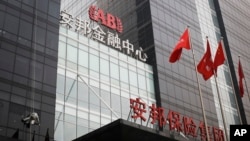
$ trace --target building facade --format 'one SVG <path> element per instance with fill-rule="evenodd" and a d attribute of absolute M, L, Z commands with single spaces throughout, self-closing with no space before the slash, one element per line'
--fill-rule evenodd
<path fill-rule="evenodd" d="M 18 140 L 32 140 L 33 135 L 37 141 L 44 141 L 47 130 L 51 140 L 66 141 L 73 140 L 92 131 L 119 119 L 131 121 L 130 125 L 152 129 L 166 137 L 178 140 L 205 140 L 206 136 L 204 130 L 206 122 L 210 140 L 229 140 L 229 126 L 236 124 L 246 124 L 250 122 L 250 106 L 248 90 L 245 84 L 249 84 L 249 43 L 249 14 L 250 2 L 204 0 L 185 1 L 181 0 L 122 0 L 118 1 L 110 0 L 35 0 L 1 0 L 0 5 L 0 120 L 0 140 L 9 140 L 18 131 Z M 212 76 L 209 80 L 205 81 L 195 68 L 206 50 L 206 36 L 210 42 L 212 57 L 214 58 L 218 43 L 222 38 L 226 61 L 218 69 L 217 77 Z M 182 50 L 181 58 L 175 63 L 169 63 L 169 57 L 184 30 L 189 26 L 190 38 L 192 50 Z M 245 75 L 244 86 L 244 96 L 240 98 L 238 83 L 238 66 L 239 54 Z M 39 116 L 39 125 L 32 125 L 29 129 L 20 121 L 32 112 L 36 112 Z M 153 109 L 160 108 L 161 120 L 154 117 Z M 142 110 L 142 114 L 138 114 L 138 109 Z"/>
<path fill-rule="evenodd" d="M 248 25 L 249 25 L 249 21 L 245 19 L 249 19 L 248 13 L 249 13 L 246 9 L 248 8 L 250 3 L 248 2 L 238 3 L 235 1 L 226 2 L 222 2 L 222 1 L 218 3 L 215 0 L 215 7 L 216 11 L 219 11 L 216 13 L 221 13 L 217 16 L 220 17 L 218 21 L 222 34 L 226 39 L 225 40 L 225 44 L 226 48 L 230 48 L 231 62 L 230 67 L 232 72 L 236 72 L 231 75 L 236 75 L 238 79 L 233 82 L 235 82 L 234 84 L 236 88 L 238 86 L 237 85 L 235 81 L 239 80 L 238 73 L 238 63 L 239 57 L 237 56 L 240 56 L 241 61 L 244 71 L 246 83 L 246 85 L 244 85 L 244 94 L 243 98 L 239 98 L 239 103 L 241 103 L 241 99 L 243 104 L 243 109 L 241 106 L 241 110 L 246 112 L 245 113 L 245 117 L 248 124 L 250 121 L 249 110 L 249 90 L 246 88 L 249 84 L 249 77 L 246 75 L 249 73 L 248 56 L 249 49 L 247 47 L 249 41 L 249 37 L 247 36 L 249 32 Z M 242 118 L 244 118 L 244 115 L 242 115 Z M 219 9 L 216 7 L 220 7 Z M 232 68 L 236 68 L 235 70 Z"/>
<path fill-rule="evenodd" d="M 153 78 L 153 72 L 151 66 L 133 58 L 128 56 L 123 53 L 84 36 L 64 27 L 60 27 L 59 46 L 59 51 L 57 79 L 57 92 L 56 109 L 55 132 L 55 140 L 72 140 L 120 118 L 128 119 L 130 110 L 129 105 L 130 98 L 136 98 L 140 97 L 148 106 L 155 102 L 155 96 Z M 138 120 L 137 123 L 141 123 Z"/>
<path fill-rule="evenodd" d="M 209 129 L 209 135 L 211 140 L 229 140 L 229 135 L 230 125 L 235 124 L 246 124 L 249 120 L 249 101 L 246 87 L 244 98 L 239 97 L 238 78 L 238 55 L 242 54 L 242 62 L 245 74 L 246 83 L 250 82 L 247 77 L 248 69 L 247 61 L 248 27 L 248 11 L 246 10 L 249 6 L 249 2 L 239 3 L 235 1 L 223 1 L 203 0 L 183 1 L 179 0 L 175 1 L 171 0 L 147 0 L 141 1 L 137 0 L 119 1 L 108 0 L 102 1 L 94 0 L 84 1 L 77 1 L 63 0 L 61 6 L 61 10 L 74 17 L 72 21 L 73 26 L 65 29 L 65 23 L 60 25 L 62 26 L 60 36 L 63 43 L 63 54 L 67 53 L 68 44 L 67 40 L 70 38 L 74 40 L 75 53 L 78 54 L 78 63 L 77 61 L 77 55 L 75 59 L 77 65 L 71 65 L 75 71 L 71 78 L 72 85 L 78 82 L 85 80 L 85 88 L 92 91 L 85 92 L 90 97 L 94 90 L 99 101 L 106 102 L 110 112 L 114 111 L 118 112 L 118 117 L 113 118 L 112 113 L 110 118 L 102 118 L 102 112 L 98 107 L 97 119 L 92 118 L 88 120 L 83 124 L 85 133 L 92 131 L 94 127 L 92 122 L 97 121 L 95 128 L 101 127 L 105 123 L 110 122 L 117 118 L 127 118 L 130 114 L 129 109 L 123 110 L 124 104 L 129 108 L 129 98 L 136 98 L 133 96 L 138 96 L 150 106 L 154 103 L 159 107 L 164 109 L 167 121 L 166 126 L 159 129 L 168 136 L 179 140 L 204 140 L 205 133 L 202 130 L 205 121 Z M 129 58 L 139 58 L 134 54 L 128 54 L 123 49 L 115 48 L 119 55 L 113 56 L 113 52 L 108 52 L 113 48 L 110 44 L 104 47 L 99 39 L 84 39 L 92 36 L 74 29 L 79 26 L 73 22 L 82 19 L 89 19 L 89 24 L 94 28 L 97 24 L 103 29 L 103 33 L 112 32 L 116 33 L 121 40 L 121 42 L 128 39 L 133 46 L 135 50 L 142 49 L 147 56 L 146 62 L 140 60 L 135 61 L 146 66 L 150 66 L 144 72 L 150 72 L 150 77 L 144 78 L 153 81 L 154 93 L 151 92 L 152 83 L 146 85 L 146 91 L 139 86 L 142 81 L 138 81 L 138 89 L 132 85 L 130 73 L 130 67 L 124 67 L 131 65 L 129 60 L 126 66 L 120 56 L 125 54 Z M 212 76 L 209 80 L 205 81 L 201 75 L 195 71 L 196 66 L 206 50 L 206 36 L 210 43 L 213 59 L 217 49 L 219 40 L 223 39 L 224 50 L 226 58 L 225 63 L 219 67 L 217 77 Z M 78 106 L 75 104 L 71 105 L 74 115 L 72 116 L 73 122 L 67 121 L 66 105 L 65 97 L 67 90 L 64 90 L 64 97 L 57 101 L 57 115 L 56 122 L 61 122 L 62 126 L 58 132 L 64 134 L 67 130 L 65 129 L 70 123 L 75 132 L 73 136 L 79 137 L 77 131 Z M 172 64 L 168 62 L 170 54 L 181 35 L 188 25 L 189 27 L 192 48 L 193 52 L 191 51 L 183 50 L 181 58 L 178 62 Z M 85 45 L 89 50 L 85 49 L 85 61 L 90 60 L 91 55 L 96 55 L 95 73 L 93 73 L 92 62 L 85 62 L 86 68 L 84 76 L 90 78 L 78 78 L 83 76 L 79 75 L 79 59 L 79 53 L 83 48 L 80 43 Z M 121 19 L 123 27 L 122 33 L 106 27 L 102 18 L 110 13 Z M 122 69 L 127 69 L 128 75 L 128 83 L 124 85 L 123 79 L 119 76 L 113 78 L 112 73 L 113 69 L 112 64 L 115 63 L 113 57 L 117 58 L 116 64 L 118 68 L 119 75 L 123 74 Z M 68 66 L 66 65 L 67 59 L 65 57 L 57 67 L 64 69 L 57 73 L 63 77 L 59 82 L 66 82 Z M 192 119 L 195 130 L 194 134 L 189 134 L 185 129 L 186 122 L 182 121 L 185 117 Z M 109 82 L 109 87 L 111 95 L 107 94 L 111 99 L 103 99 L 102 90 L 100 86 L 105 84 L 105 81 Z M 172 122 L 170 117 L 173 112 L 178 116 L 177 120 L 182 124 L 178 126 L 178 133 L 171 129 L 171 124 L 177 124 Z M 108 78 L 103 81 L 101 69 L 103 60 L 110 61 L 104 66 L 109 66 Z M 115 109 L 112 105 L 113 96 L 122 99 L 118 107 L 121 106 L 120 111 Z M 91 6 L 96 6 L 95 10 L 99 19 L 95 21 L 90 19 L 89 11 L 91 11 Z M 91 117 L 91 98 L 88 97 L 87 106 L 88 110 L 85 113 L 85 117 Z M 103 48 L 108 48 L 105 59 L 101 56 Z M 112 94 L 112 89 L 113 85 L 117 87 L 116 96 Z M 137 73 L 134 77 L 140 80 L 140 71 L 134 71 Z M 92 77 L 96 79 L 97 83 L 89 84 Z M 55 138 L 66 139 L 61 135 L 55 134 Z M 216 130 L 223 131 L 223 135 L 217 134 Z M 99 13 L 98 8 L 104 11 L 104 15 Z M 92 85 L 97 86 L 97 90 L 91 89 Z M 142 122 L 143 126 L 148 126 L 147 122 Z M 125 93 L 122 88 L 129 89 Z M 151 127 L 156 129 L 159 124 Z M 139 95 L 130 95 L 135 92 Z M 103 39 L 108 39 L 107 34 Z M 91 51 L 93 46 L 96 51 Z M 78 100 L 72 101 L 79 104 Z M 122 93 L 128 96 L 126 99 Z M 147 95 L 150 93 L 155 95 L 153 96 Z M 60 111 L 64 117 L 60 116 Z M 67 88 L 66 84 L 62 87 Z M 72 35 L 68 34 L 73 31 Z M 79 32 L 77 36 L 75 32 Z M 150 111 L 150 107 L 146 110 Z M 80 35 L 83 35 L 80 40 Z"/>
<path fill-rule="evenodd" d="M 47 130 L 49 131 L 50 139 L 53 139 L 54 131 L 55 106 L 56 94 L 57 52 L 58 47 L 59 19 L 60 1 L 56 0 L 44 0 L 40 1 L 30 0 L 22 0 L 18 1 L 12 0 L 1 0 L 0 3 L 0 140 L 8 140 L 12 137 L 16 139 L 28 141 L 34 136 L 36 141 L 44 141 Z M 33 112 L 37 113 L 39 117 L 39 125 L 31 125 L 29 129 L 20 121 Z"/>

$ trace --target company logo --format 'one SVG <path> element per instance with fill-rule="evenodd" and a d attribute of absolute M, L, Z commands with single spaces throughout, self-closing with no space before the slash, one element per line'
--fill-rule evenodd
<path fill-rule="evenodd" d="M 230 125 L 230 140 L 233 141 L 239 139 L 237 140 L 242 139 L 249 139 L 250 137 L 250 125 Z"/>
<path fill-rule="evenodd" d="M 100 21 L 102 25 L 104 25 L 112 29 L 118 31 L 116 32 L 122 33 L 123 29 L 122 23 L 120 19 L 118 17 L 111 15 L 113 14 L 107 13 L 105 14 L 103 10 L 99 8 L 96 8 L 96 6 L 93 6 L 93 5 L 89 7 L 89 17 L 90 19 L 95 21 L 98 22 Z"/>

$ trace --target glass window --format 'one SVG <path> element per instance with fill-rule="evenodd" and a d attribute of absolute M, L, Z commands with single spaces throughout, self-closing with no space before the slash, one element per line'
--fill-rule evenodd
<path fill-rule="evenodd" d="M 113 57 L 110 57 L 110 61 L 113 63 L 118 64 L 118 59 Z"/>
<path fill-rule="evenodd" d="M 124 61 L 127 61 L 127 57 L 128 59 L 127 55 L 124 54 L 119 52 L 119 58 Z"/>
<path fill-rule="evenodd" d="M 109 48 L 102 44 L 100 44 L 100 50 L 107 53 L 109 50 Z"/>
<path fill-rule="evenodd" d="M 146 88 L 146 84 L 145 83 L 146 81 L 144 76 L 140 75 L 138 75 L 138 79 L 139 87 L 140 88 L 145 90 Z"/>
<path fill-rule="evenodd" d="M 37 43 L 42 44 L 40 45 L 45 45 L 45 36 L 46 32 L 45 29 L 38 27 L 36 28 L 38 29 L 33 31 L 37 33 L 33 33 L 37 35 L 36 37 Z"/>
<path fill-rule="evenodd" d="M 89 51 L 90 53 L 95 55 L 98 56 L 99 56 L 99 52 L 97 50 L 93 49 L 90 48 Z"/>
<path fill-rule="evenodd" d="M 89 63 L 90 69 L 95 71 L 99 72 L 99 58 L 96 56 L 92 54 L 90 54 L 90 56 L 89 60 L 90 58 Z"/>
<path fill-rule="evenodd" d="M 77 63 L 77 48 L 74 47 L 70 45 L 67 45 L 67 60 L 71 61 L 75 63 Z"/>
<path fill-rule="evenodd" d="M 32 29 L 32 25 L 29 23 L 23 20 L 20 20 L 20 22 L 19 35 L 27 39 L 31 39 Z"/>
<path fill-rule="evenodd" d="M 101 59 L 100 62 L 100 70 L 102 74 L 109 75 L 109 62 L 107 60 Z"/>
<path fill-rule="evenodd" d="M 119 79 L 119 74 L 118 65 L 111 63 L 110 64 L 110 69 L 111 77 L 114 78 Z"/>
<path fill-rule="evenodd" d="M 60 7 L 57 5 L 59 4 L 53 1 L 49 1 L 49 14 L 57 18 L 60 13 L 59 14 L 60 9 L 59 11 Z"/>
<path fill-rule="evenodd" d="M 128 83 L 128 70 L 126 68 L 120 67 L 120 72 L 121 76 L 120 74 L 120 80 L 124 82 Z"/>
<path fill-rule="evenodd" d="M 76 125 L 75 124 L 71 124 L 66 122 L 64 122 L 64 133 L 63 131 L 64 139 L 62 140 L 68 141 L 72 140 L 76 138 Z"/>
<path fill-rule="evenodd" d="M 15 69 L 15 73 L 26 76 L 28 77 L 29 73 L 29 59 L 18 55 L 16 56 Z"/>
<path fill-rule="evenodd" d="M 3 25 L 5 25 L 4 29 L 9 32 L 16 34 L 17 34 L 18 30 L 18 26 L 19 28 L 18 23 L 19 19 L 16 17 L 9 14 L 6 14 L 5 19 L 5 24 Z"/>
<path fill-rule="evenodd" d="M 79 49 L 83 50 L 87 52 L 88 52 L 88 47 L 86 45 L 79 43 Z"/>
<path fill-rule="evenodd" d="M 116 94 L 111 94 L 111 105 L 113 110 L 115 110 L 115 111 L 120 113 L 121 111 L 121 105 L 120 100 L 120 96 Z"/>
<path fill-rule="evenodd" d="M 65 59 L 66 55 L 66 43 L 65 43 L 61 41 L 59 41 L 59 45 L 58 49 L 59 47 L 58 51 L 59 57 L 61 57 Z"/>
<path fill-rule="evenodd" d="M 53 86 L 55 86 L 56 80 L 56 68 L 48 66 L 49 65 L 44 65 L 44 71 L 43 69 L 44 73 L 44 76 L 43 81 L 45 84 L 49 84 Z"/>
<path fill-rule="evenodd" d="M 118 51 L 114 50 L 115 49 L 110 49 L 110 53 L 112 57 L 113 56 L 118 57 Z"/>
<path fill-rule="evenodd" d="M 56 120 L 55 123 L 55 133 L 54 134 L 55 140 L 64 140 L 63 137 L 64 133 L 65 135 L 64 131 L 63 124 L 64 126 L 63 121 Z"/>
<path fill-rule="evenodd" d="M 48 6 L 48 0 L 44 0 L 42 1 L 38 1 L 38 5 L 37 3 L 38 6 L 38 9 L 42 11 L 47 12 Z"/>
<path fill-rule="evenodd" d="M 91 47 L 95 47 L 93 48 L 99 49 L 98 44 L 98 42 L 93 40 L 89 40 L 89 44 Z"/>
<path fill-rule="evenodd" d="M 57 51 L 58 49 L 58 44 L 57 37 L 58 39 L 58 34 L 56 34 L 52 32 L 47 31 L 47 33 L 46 46 Z"/>
<path fill-rule="evenodd" d="M 59 41 L 63 41 L 66 42 L 66 37 L 62 35 L 59 36 Z M 63 29 L 64 29 L 65 28 L 60 28 Z M 63 30 L 63 31 L 64 31 L 65 30 Z"/>
<path fill-rule="evenodd" d="M 85 126 L 89 125 L 88 124 L 88 113 L 86 112 L 84 112 L 80 110 L 76 111 L 78 112 L 78 117 L 82 118 L 81 122 L 80 120 L 79 122 L 80 122 Z M 85 119 L 86 121 L 87 122 L 84 121 Z"/>
<path fill-rule="evenodd" d="M 65 84 L 64 80 L 64 76 L 59 74 L 57 76 L 57 85 L 56 90 L 57 88 L 56 92 L 59 93 L 64 94 L 64 84 Z"/>
<path fill-rule="evenodd" d="M 2 49 L 0 49 L 0 69 L 8 70 L 9 71 L 13 71 L 14 61 L 14 53 L 9 52 Z"/>
<path fill-rule="evenodd" d="M 102 54 L 101 52 L 100 57 L 105 59 L 108 60 L 109 60 L 109 56 L 103 53 Z"/>
<path fill-rule="evenodd" d="M 84 51 L 79 50 L 79 51 L 78 54 L 79 52 L 78 59 L 79 57 L 78 61 L 78 64 L 87 68 L 88 68 L 88 53 Z"/>
<path fill-rule="evenodd" d="M 75 47 L 77 47 L 77 45 L 78 43 L 74 40 L 68 38 L 67 43 Z"/>
<path fill-rule="evenodd" d="M 99 82 L 92 79 L 89 80 L 89 85 L 92 86 L 99 88 Z"/>
<path fill-rule="evenodd" d="M 88 87 L 85 83 L 81 82 L 78 82 L 78 99 L 85 101 L 88 101 L 88 95 L 89 91 L 88 93 Z"/>
<path fill-rule="evenodd" d="M 76 80 L 74 80 L 70 78 L 66 78 L 66 93 L 65 94 L 67 99 L 68 96 L 73 97 L 75 98 L 76 96 L 76 91 L 77 93 L 76 88 Z"/>
<path fill-rule="evenodd" d="M 83 43 L 87 45 L 88 45 L 88 43 L 89 39 L 85 36 L 81 35 L 79 35 L 79 41 L 80 39 L 82 44 Z"/>
<path fill-rule="evenodd" d="M 69 119 L 68 121 L 75 122 L 76 118 L 75 120 L 76 113 L 76 109 L 74 108 L 70 108 L 72 107 L 65 106 L 65 113 L 71 115 L 72 115 Z"/>
<path fill-rule="evenodd" d="M 129 79 L 130 85 L 132 85 L 137 87 L 137 74 L 135 72 L 131 71 L 129 71 Z"/>
<path fill-rule="evenodd" d="M 100 104 L 99 105 L 100 100 L 98 96 L 96 95 L 99 95 L 99 91 L 95 89 L 93 89 L 89 91 L 90 103 L 94 104 L 99 106 Z"/>
<path fill-rule="evenodd" d="M 83 124 L 77 124 L 77 137 L 80 137 L 88 133 L 88 127 L 82 126 L 78 126 Z M 78 121 L 79 121 L 79 120 L 78 119 Z"/>

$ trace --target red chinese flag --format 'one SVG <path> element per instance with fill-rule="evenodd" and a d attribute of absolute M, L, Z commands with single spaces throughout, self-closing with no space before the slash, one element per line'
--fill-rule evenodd
<path fill-rule="evenodd" d="M 238 69 L 239 79 L 239 83 L 240 95 L 242 98 L 244 94 L 243 81 L 244 75 L 240 60 L 239 59 Z"/>
<path fill-rule="evenodd" d="M 223 63 L 224 65 L 225 58 L 223 50 L 221 40 L 218 44 L 218 46 L 214 60 L 214 69 L 216 74 L 217 74 L 217 70 L 218 66 L 222 65 Z"/>
<path fill-rule="evenodd" d="M 201 60 L 197 66 L 197 71 L 202 74 L 202 75 L 204 79 L 204 80 L 208 80 L 214 73 L 213 68 L 213 62 L 211 56 L 210 46 L 208 40 L 207 41 L 207 49 L 204 55 Z"/>
<path fill-rule="evenodd" d="M 188 50 L 192 49 L 191 48 L 190 44 L 189 33 L 188 28 L 187 28 L 182 35 L 176 45 L 173 51 L 170 56 L 169 61 L 169 62 L 173 63 L 180 59 L 181 53 L 182 53 L 182 49 L 184 48 Z"/>

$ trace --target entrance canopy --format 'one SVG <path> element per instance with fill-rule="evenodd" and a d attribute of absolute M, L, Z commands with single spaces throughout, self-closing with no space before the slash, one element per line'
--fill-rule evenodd
<path fill-rule="evenodd" d="M 109 140 L 124 141 L 175 141 L 177 140 L 173 139 L 166 137 L 163 132 L 154 130 L 155 129 L 148 128 L 144 126 L 139 125 L 132 122 L 127 121 L 122 119 L 119 119 L 115 121 L 98 129 L 91 132 L 85 135 L 74 140 L 72 141 L 105 141 Z"/>

